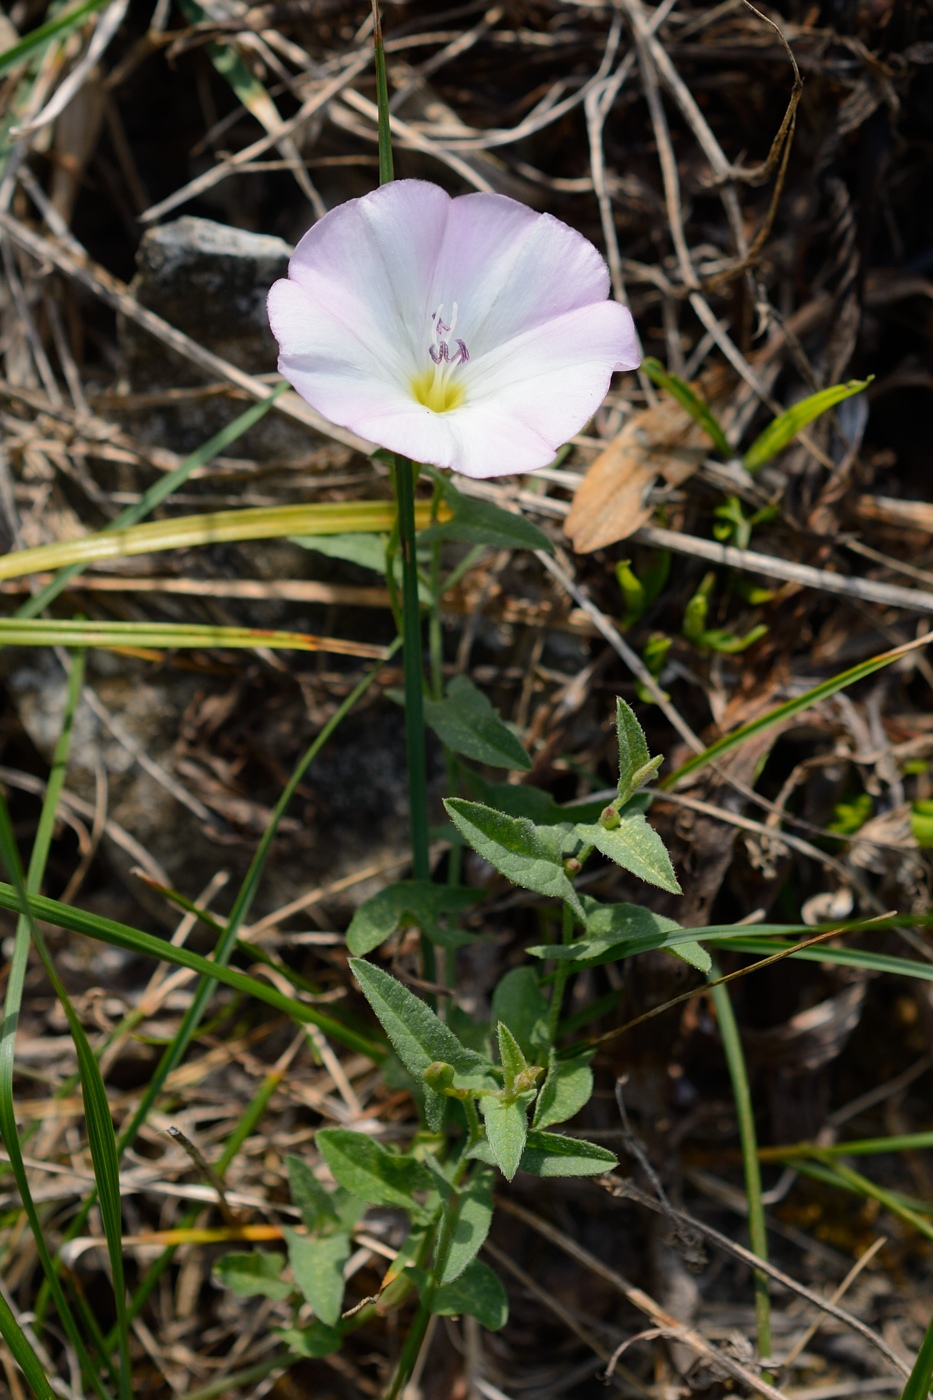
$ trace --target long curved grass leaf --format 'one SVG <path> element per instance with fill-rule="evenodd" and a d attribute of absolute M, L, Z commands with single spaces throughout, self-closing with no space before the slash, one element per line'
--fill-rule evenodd
<path fill-rule="evenodd" d="M 86 17 L 103 6 L 107 0 L 84 0 L 81 4 L 32 30 L 16 43 L 0 54 L 0 72 L 18 62 L 49 39 L 72 29 Z"/>
<path fill-rule="evenodd" d="M 382 1047 L 339 1022 L 257 980 L 226 966 L 259 884 L 266 859 L 280 821 L 311 762 L 379 673 L 379 664 L 364 677 L 339 706 L 301 758 L 275 808 L 238 893 L 225 928 L 215 950 L 213 960 L 204 959 L 129 927 L 102 920 L 87 922 L 82 912 L 60 904 L 59 915 L 48 920 L 164 961 L 175 961 L 176 952 L 185 954 L 182 964 L 202 974 L 201 982 L 179 1028 L 154 1071 L 136 1111 L 121 1132 L 118 1148 L 121 1153 L 131 1144 L 173 1069 L 182 1059 L 199 1026 L 216 980 L 265 1002 L 298 1021 L 317 1025 L 326 1035 L 380 1064 L 386 1053 Z M 76 1215 L 67 1234 L 70 1239 L 82 1230 L 94 1198 L 91 1194 Z M 157 1281 L 161 1261 L 156 1261 L 143 1280 L 139 1292 Z M 399 648 L 399 638 L 389 649 L 390 656 Z M 4 890 L 0 884 L 0 908 L 3 904 Z"/>
<path fill-rule="evenodd" d="M 901 1400 L 927 1400 L 933 1378 L 933 1319 L 931 1319 L 907 1383 L 902 1393 Z"/>
<path fill-rule="evenodd" d="M 803 428 L 840 402 L 861 392 L 871 383 L 874 376 L 870 376 L 864 380 L 853 380 L 843 384 L 837 384 L 803 399 L 775 418 L 763 431 L 743 456 L 742 462 L 748 472 L 754 472 L 784 449 Z"/>
<path fill-rule="evenodd" d="M 58 1400 L 56 1393 L 50 1385 L 44 1369 L 34 1349 L 23 1331 L 5 1298 L 0 1292 L 0 1332 L 11 1354 L 23 1373 L 37 1400 Z"/>
<path fill-rule="evenodd" d="M 800 949 L 790 955 L 796 959 L 807 961 L 828 962 L 873 972 L 914 978 L 918 980 L 933 981 L 933 964 L 904 959 L 891 955 L 862 950 L 822 945 L 818 947 Z M 792 944 L 785 941 L 737 935 L 728 939 L 729 950 L 759 954 L 767 954 L 791 948 Z M 896 918 L 889 921 L 873 921 L 872 928 L 879 929 L 913 922 L 903 918 Z M 726 938 L 721 932 L 708 938 L 712 946 L 726 945 Z M 806 932 L 811 935 L 815 930 L 807 927 Z M 693 930 L 693 937 L 697 937 L 697 932 Z"/>
<path fill-rule="evenodd" d="M 123 529 L 110 529 L 89 536 L 13 552 L 0 557 L 0 580 L 62 568 L 77 563 L 88 563 L 174 549 L 302 535 L 323 535 L 356 532 L 388 533 L 395 522 L 395 509 L 391 503 L 365 501 L 253 508 L 171 518 Z M 431 517 L 431 504 L 422 502 L 416 506 L 416 525 L 419 530 L 429 525 Z M 440 518 L 449 519 L 449 508 L 441 507 Z"/>
<path fill-rule="evenodd" d="M 24 903 L 13 887 L 9 887 L 11 898 L 8 908 L 19 915 L 12 956 L 9 967 L 0 1040 L 0 1131 L 43 1270 L 46 1285 L 53 1298 L 61 1323 L 75 1350 L 83 1369 L 101 1400 L 106 1400 L 106 1392 L 91 1360 L 69 1304 L 65 1296 L 45 1239 L 45 1232 L 32 1196 L 17 1128 L 13 1088 L 15 1041 L 30 946 L 30 920 L 24 912 Z M 71 724 L 80 691 L 83 668 L 80 662 L 72 668 L 63 727 L 57 743 L 45 799 L 30 863 L 28 883 L 35 888 L 41 881 L 53 829 L 58 797 L 63 785 Z M 19 858 L 14 846 L 15 869 L 19 870 Z M 22 882 L 23 899 L 27 898 L 26 882 Z"/>
<path fill-rule="evenodd" d="M 77 1054 L 89 1144 L 110 1262 L 120 1348 L 120 1400 L 132 1400 L 132 1381 L 126 1320 L 126 1298 L 122 1250 L 122 1222 L 118 1164 L 115 1138 L 105 1089 L 98 1064 L 83 1028 L 60 979 L 33 914 L 6 801 L 0 795 L 0 854 L 13 883 L 12 890 L 17 909 L 28 921 L 30 937 L 67 1019 Z"/>
<path fill-rule="evenodd" d="M 708 406 L 691 385 L 666 370 L 659 360 L 649 356 L 642 363 L 642 368 L 654 384 L 665 389 L 686 411 L 711 440 L 718 452 L 727 459 L 733 456 L 733 451 L 723 430 Z"/>
<path fill-rule="evenodd" d="M 306 652 L 328 652 L 379 660 L 386 659 L 387 648 L 366 643 L 302 633 L 267 629 L 182 623 L 61 621 L 18 617 L 0 619 L 0 646 L 62 646 L 70 648 L 137 649 L 186 649 L 199 648 L 242 649 L 259 647 Z"/>
<path fill-rule="evenodd" d="M 754 1112 L 743 1046 L 728 987 L 721 982 L 710 989 L 730 1077 L 738 1122 L 746 1190 L 749 1238 L 752 1252 L 767 1263 L 768 1245 Z M 756 1270 L 753 1274 L 758 1351 L 761 1361 L 771 1356 L 771 1316 L 768 1280 L 766 1274 Z M 722 974 L 714 961 L 709 975 L 715 983 Z"/>
<path fill-rule="evenodd" d="M 669 774 L 660 783 L 660 789 L 673 788 L 677 783 L 737 748 L 748 739 L 787 719 L 805 711 L 813 705 L 900 659 L 909 652 L 933 640 L 933 630 L 910 642 L 869 659 L 821 683 L 804 694 L 774 708 L 766 714 L 725 736 Z"/>
<path fill-rule="evenodd" d="M 290 387 L 284 383 L 275 388 L 266 398 L 252 405 L 189 455 L 175 468 L 152 484 L 137 501 L 124 509 L 105 529 L 104 533 L 128 528 L 142 521 L 157 507 L 185 484 L 194 471 L 222 453 L 268 413 L 276 401 Z M 86 564 L 74 562 L 61 570 L 45 587 L 18 607 L 16 616 L 20 618 L 37 617 L 67 586 L 69 582 L 84 571 Z"/>
<path fill-rule="evenodd" d="M 31 917 L 131 952 L 191 969 L 212 981 L 218 981 L 245 995 L 255 997 L 299 1022 L 316 1025 L 328 1036 L 377 1062 L 384 1058 L 385 1051 L 374 1042 L 349 1029 L 335 1019 L 249 975 L 134 928 L 87 912 L 44 896 L 26 895 L 24 904 Z M 14 886 L 0 881 L 0 907 L 16 913 L 22 912 L 23 905 Z"/>

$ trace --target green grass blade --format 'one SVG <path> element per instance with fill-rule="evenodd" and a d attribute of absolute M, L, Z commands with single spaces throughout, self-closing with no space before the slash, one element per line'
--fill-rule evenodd
<path fill-rule="evenodd" d="M 5 1298 L 0 1292 L 0 1332 L 11 1354 L 23 1373 L 37 1400 L 58 1400 L 57 1394 L 52 1388 L 46 1376 L 45 1371 L 32 1346 L 15 1317 Z"/>
<path fill-rule="evenodd" d="M 395 522 L 395 508 L 391 503 L 366 501 L 252 508 L 167 519 L 127 528 L 105 530 L 94 535 L 0 555 L 0 580 L 61 568 L 77 563 L 85 564 L 172 549 L 302 535 L 324 535 L 354 532 L 387 533 Z M 417 529 L 424 529 L 430 522 L 430 502 L 420 502 L 416 507 Z"/>
<path fill-rule="evenodd" d="M 373 22 L 373 34 L 378 122 L 379 185 L 391 182 L 394 178 L 394 168 L 391 138 L 391 128 L 385 58 L 379 0 L 373 0 L 372 6 Z"/>
<path fill-rule="evenodd" d="M 805 398 L 774 419 L 763 431 L 743 456 L 743 464 L 748 472 L 754 472 L 784 449 L 802 429 L 832 407 L 850 397 L 861 392 L 871 383 L 874 376 L 870 376 L 864 380 L 855 380 L 833 386 Z"/>
<path fill-rule="evenodd" d="M 125 508 L 106 528 L 104 533 L 127 528 L 137 524 L 185 484 L 194 471 L 222 453 L 268 413 L 275 402 L 290 386 L 283 382 L 267 398 L 254 404 L 188 456 L 175 468 L 150 486 L 137 502 Z M 17 618 L 36 617 L 86 568 L 86 564 L 74 563 L 62 569 L 39 593 L 26 601 L 17 611 Z"/>
<path fill-rule="evenodd" d="M 659 785 L 661 789 L 674 787 L 681 780 L 714 762 L 740 746 L 748 739 L 802 712 L 821 701 L 900 659 L 910 651 L 933 640 L 933 631 L 913 641 L 869 659 L 829 679 L 804 694 L 776 707 L 766 714 L 725 736 L 666 776 Z"/>
<path fill-rule="evenodd" d="M 386 648 L 370 644 L 295 632 L 255 628 L 184 623 L 127 622 L 16 618 L 0 618 L 0 646 L 61 646 L 72 648 L 128 649 L 135 648 L 155 650 L 208 648 L 229 649 L 250 649 L 258 647 L 307 652 L 329 652 L 382 660 L 386 655 Z"/>
<path fill-rule="evenodd" d="M 722 984 L 711 987 L 711 993 L 731 1081 L 739 1129 L 748 1209 L 748 1225 L 751 1250 L 767 1263 L 768 1251 L 760 1166 L 753 1107 L 743 1047 L 728 987 Z M 759 1271 L 754 1271 L 755 1304 L 759 1360 L 770 1359 L 772 1348 L 770 1301 L 767 1275 Z M 709 975 L 714 981 L 722 975 L 714 960 Z"/>
<path fill-rule="evenodd" d="M 0 794 L 0 855 L 14 885 L 5 887 L 10 891 L 11 899 L 8 908 L 26 917 L 32 940 L 53 989 L 62 1004 L 76 1048 L 84 1093 L 84 1110 L 95 1178 L 98 1174 L 99 1156 L 98 1123 L 99 1105 L 97 1093 L 89 1086 L 95 1076 L 106 1107 L 106 1094 L 99 1075 L 99 1068 L 80 1022 L 62 985 L 36 924 L 25 882 L 6 799 Z M 0 1092 L 0 1128 L 29 1220 L 48 1284 L 63 1323 L 92 1385 L 102 1398 L 106 1393 L 90 1360 L 70 1310 L 66 1305 L 55 1269 L 48 1255 L 41 1226 L 32 1201 L 20 1152 L 10 1089 L 13 1078 L 14 1035 L 4 1024 L 3 1047 L 9 1062 L 3 1068 L 3 1088 Z M 122 1255 L 120 1251 L 118 1230 L 118 1249 L 119 1265 L 113 1278 L 113 1290 L 119 1306 L 118 1284 L 124 1307 Z M 127 1351 L 126 1360 L 126 1384 L 119 1387 L 122 1400 L 130 1400 L 129 1355 Z M 105 1108 L 106 1116 L 113 1138 L 113 1128 Z M 94 1121 L 94 1137 L 91 1137 L 91 1122 Z M 113 1148 L 113 1165 L 117 1164 Z M 20 1162 L 13 1162 L 18 1154 Z M 93 1068 L 88 1067 L 89 1057 Z"/>
<path fill-rule="evenodd" d="M 931 1319 L 907 1383 L 902 1393 L 901 1400 L 927 1400 L 933 1378 L 933 1319 Z"/>
<path fill-rule="evenodd" d="M 657 359 L 648 356 L 642 363 L 642 368 L 654 384 L 665 389 L 687 412 L 711 440 L 717 451 L 727 459 L 733 457 L 733 451 L 720 425 L 708 406 L 689 384 L 675 375 L 669 373 Z"/>
<path fill-rule="evenodd" d="M 896 956 L 855 949 L 824 946 L 805 948 L 791 954 L 793 958 L 806 961 L 827 962 L 877 973 L 933 981 L 933 964 L 900 958 Z M 748 937 L 737 934 L 734 938 L 716 934 L 708 939 L 711 946 L 728 946 L 731 950 L 765 955 L 791 948 L 793 944 L 785 940 Z M 910 924 L 910 920 L 902 918 L 875 922 L 871 925 L 877 929 Z M 804 931 L 809 935 L 814 933 L 814 929 L 808 928 Z"/>
<path fill-rule="evenodd" d="M 88 15 L 103 7 L 107 0 L 84 0 L 76 8 L 47 22 L 31 31 L 15 44 L 0 54 L 0 72 L 20 61 L 37 47 L 56 35 L 65 33 L 73 28 Z"/>
<path fill-rule="evenodd" d="M 26 896 L 26 907 L 31 917 L 131 952 L 190 969 L 211 980 L 220 982 L 236 991 L 264 1002 L 297 1022 L 316 1025 L 329 1037 L 367 1056 L 377 1063 L 385 1057 L 384 1048 L 309 1005 L 287 996 L 260 980 L 182 947 L 176 947 L 155 936 L 129 926 L 94 915 L 44 896 Z M 22 913 L 23 905 L 14 886 L 0 882 L 0 907 L 15 913 Z"/>
<path fill-rule="evenodd" d="M 61 1286 L 55 1266 L 47 1247 L 44 1229 L 32 1198 L 16 1122 L 13 1088 L 15 1041 L 30 946 L 30 918 L 23 913 L 24 903 L 14 888 L 8 886 L 11 897 L 7 907 L 13 912 L 20 914 L 8 976 L 0 1041 L 0 1130 L 46 1281 L 65 1331 L 74 1347 L 84 1372 L 102 1400 L 106 1400 L 106 1394 Z M 72 669 L 64 724 L 56 748 L 46 796 L 30 863 L 29 880 L 37 885 L 41 880 L 52 832 L 59 793 L 63 784 L 72 717 L 80 694 L 83 668 L 79 662 Z M 28 898 L 23 882 L 23 897 Z M 16 869 L 20 865 L 16 853 Z"/>
<path fill-rule="evenodd" d="M 217 944 L 208 976 L 217 978 L 221 967 L 229 974 L 225 965 L 234 949 L 239 931 L 255 895 L 268 853 L 279 823 L 307 769 L 336 728 L 366 691 L 381 668 L 377 664 L 349 694 L 303 755 L 275 808 L 235 900 L 225 929 Z M 121 1135 L 121 1151 L 132 1140 L 157 1098 L 167 1077 L 184 1056 L 202 1018 L 213 989 L 212 980 L 205 980 L 197 990 L 171 1046 L 167 1048 L 148 1085 L 139 1106 Z M 294 1007 L 302 1007 L 304 1014 L 302 1018 L 316 1024 L 325 1033 L 346 1045 L 350 1036 L 359 1045 L 360 1037 L 321 1013 L 309 1014 L 303 1003 L 293 1002 Z M 398 641 L 390 649 L 390 655 L 397 649 Z"/>

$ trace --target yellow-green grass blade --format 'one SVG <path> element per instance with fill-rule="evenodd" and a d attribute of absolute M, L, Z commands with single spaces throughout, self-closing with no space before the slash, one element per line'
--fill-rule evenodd
<path fill-rule="evenodd" d="M 727 986 L 718 981 L 721 976 L 720 969 L 714 959 L 708 976 L 712 982 L 711 994 L 731 1082 L 739 1129 L 746 1191 L 749 1236 L 751 1248 L 755 1255 L 766 1262 L 768 1258 L 768 1244 L 754 1113 L 744 1051 L 737 1021 Z M 770 1357 L 772 1348 L 770 1297 L 767 1275 L 756 1270 L 753 1274 L 757 1338 L 759 1358 L 762 1362 Z"/>
<path fill-rule="evenodd" d="M 899 1193 L 887 1190 L 862 1174 L 839 1162 L 825 1163 L 821 1161 L 817 1151 L 805 1157 L 789 1157 L 786 1163 L 804 1174 L 838 1188 L 848 1190 L 867 1199 L 873 1199 L 911 1226 L 927 1239 L 933 1241 L 933 1223 L 926 1216 L 931 1209 L 927 1202 L 917 1201 L 915 1205 Z"/>
<path fill-rule="evenodd" d="M 267 414 L 275 402 L 290 386 L 284 383 L 275 388 L 266 399 L 253 404 L 188 456 L 175 468 L 152 484 L 135 503 L 125 508 L 105 529 L 107 533 L 136 525 L 185 484 L 193 472 L 226 450 Z M 84 563 L 76 562 L 62 569 L 40 592 L 25 601 L 15 614 L 21 618 L 36 617 L 88 566 Z"/>
<path fill-rule="evenodd" d="M 0 54 L 0 73 L 27 56 L 37 47 L 56 35 L 65 33 L 81 22 L 86 16 L 103 7 L 107 0 L 84 0 L 81 4 L 32 30 L 16 43 Z"/>
<path fill-rule="evenodd" d="M 58 1400 L 56 1393 L 50 1385 L 40 1361 L 4 1297 L 0 1293 L 0 1332 L 11 1354 L 20 1368 L 37 1400 Z"/>
<path fill-rule="evenodd" d="M 762 1161 L 783 1160 L 789 1156 L 805 1155 L 817 1150 L 824 1159 L 839 1156 L 863 1156 L 921 1150 L 933 1149 L 933 1130 L 913 1133 L 888 1136 L 880 1138 L 845 1140 L 824 1146 L 805 1141 L 796 1143 L 759 1148 L 758 1155 Z"/>
<path fill-rule="evenodd" d="M 213 966 L 226 965 L 235 947 L 240 928 L 247 915 L 260 881 L 267 857 L 280 822 L 306 772 L 331 735 L 376 678 L 382 663 L 378 663 L 347 696 L 318 734 L 300 759 L 275 807 L 235 899 L 229 918 L 215 949 Z M 202 981 L 193 998 L 172 1043 L 163 1055 L 133 1116 L 121 1135 L 121 1151 L 132 1140 L 157 1098 L 167 1077 L 184 1056 L 202 1018 L 213 989 L 211 981 Z M 313 1022 L 327 1034 L 333 1034 L 333 1027 L 340 1024 L 325 1017 L 332 1029 L 323 1026 L 320 1017 Z M 340 1026 L 335 1038 L 349 1045 L 347 1027 Z M 397 638 L 388 652 L 393 655 L 401 643 Z M 352 1048 L 361 1048 L 357 1042 Z"/>
<path fill-rule="evenodd" d="M 132 1376 L 130 1363 L 122 1248 L 122 1215 L 116 1142 L 106 1092 L 98 1064 L 84 1030 L 58 974 L 32 911 L 17 847 L 5 798 L 0 794 L 0 855 L 11 879 L 16 911 L 25 916 L 33 945 L 65 1014 L 75 1046 L 81 1080 L 88 1140 L 110 1262 L 120 1350 L 119 1388 L 121 1400 L 132 1400 Z"/>
<path fill-rule="evenodd" d="M 865 950 L 835 947 L 823 944 L 818 947 L 803 948 L 790 954 L 795 959 L 824 963 L 828 962 L 867 971 L 928 981 L 933 981 L 933 964 Z M 792 948 L 793 944 L 781 938 L 749 937 L 738 935 L 727 939 L 721 932 L 706 939 L 713 946 L 727 946 L 732 951 L 766 955 Z M 899 926 L 917 925 L 917 920 L 898 917 L 887 920 L 872 921 L 870 926 L 875 930 Z M 800 928 L 799 935 L 819 933 L 819 928 Z M 703 932 L 694 930 L 691 935 L 694 939 Z M 857 927 L 839 932 L 861 931 Z"/>
<path fill-rule="evenodd" d="M 930 1322 L 907 1383 L 902 1393 L 901 1400 L 927 1400 L 933 1377 L 933 1321 Z"/>
<path fill-rule="evenodd" d="M 384 661 L 388 648 L 366 643 L 294 632 L 206 624 L 131 622 L 102 622 L 9 618 L 0 618 L 0 646 L 62 646 L 70 648 L 94 648 L 158 650 L 203 648 L 236 649 L 263 647 L 278 650 L 334 653 Z"/>
<path fill-rule="evenodd" d="M 675 375 L 669 373 L 657 359 L 648 356 L 642 363 L 642 368 L 654 384 L 665 389 L 689 414 L 710 439 L 721 455 L 728 459 L 733 455 L 731 447 L 718 421 L 704 401 L 690 385 Z"/>
<path fill-rule="evenodd" d="M 171 518 L 123 529 L 112 529 L 81 538 L 12 552 L 0 557 L 0 580 L 62 568 L 77 563 L 92 563 L 174 549 L 302 535 L 324 535 L 358 532 L 386 534 L 395 522 L 395 508 L 390 502 L 366 501 L 254 508 Z M 417 528 L 424 529 L 431 523 L 431 504 L 426 502 L 416 506 Z M 449 519 L 449 508 L 442 508 L 441 518 Z"/>
<path fill-rule="evenodd" d="M 13 1089 L 15 1041 L 30 946 L 30 920 L 23 913 L 23 904 L 13 890 L 12 911 L 20 914 L 9 968 L 0 1041 L 0 1130 L 48 1288 L 53 1298 L 62 1325 L 77 1354 L 84 1373 L 102 1400 L 106 1400 L 106 1393 L 95 1366 L 91 1361 L 47 1247 L 44 1228 L 32 1197 L 17 1127 Z M 30 865 L 29 881 L 37 887 L 45 864 L 59 794 L 63 786 L 71 723 L 79 694 L 83 670 L 80 664 L 73 667 L 70 679 L 65 721 L 58 741 Z"/>
<path fill-rule="evenodd" d="M 766 714 L 723 737 L 664 778 L 659 785 L 662 790 L 671 787 L 739 747 L 748 739 L 806 710 L 814 705 L 900 659 L 909 652 L 933 640 L 933 630 L 909 643 L 873 657 L 823 682 L 802 695 L 774 708 Z"/>
<path fill-rule="evenodd" d="M 219 962 L 192 952 L 184 946 L 177 947 L 156 936 L 43 896 L 24 894 L 22 901 L 14 885 L 0 882 L 0 907 L 19 914 L 26 908 L 30 917 L 137 954 L 191 969 L 212 981 L 220 982 L 236 991 L 262 1001 L 298 1022 L 315 1025 L 331 1038 L 379 1063 L 386 1057 L 385 1048 L 310 1005 L 287 996 L 268 984 Z"/>
<path fill-rule="evenodd" d="M 803 428 L 837 404 L 867 388 L 874 376 L 870 376 L 864 380 L 855 380 L 832 386 L 807 397 L 776 417 L 763 431 L 742 457 L 743 464 L 748 472 L 754 472 L 784 449 Z"/>

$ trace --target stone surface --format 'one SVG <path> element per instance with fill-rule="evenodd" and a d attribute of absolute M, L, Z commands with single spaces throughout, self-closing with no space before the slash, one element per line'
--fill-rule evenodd
<path fill-rule="evenodd" d="M 286 274 L 291 248 L 284 240 L 190 215 L 146 231 L 137 250 L 137 272 L 130 287 L 140 304 L 153 311 L 201 345 L 253 375 L 275 372 L 278 351 L 266 319 L 266 296 L 273 282 Z M 183 452 L 192 451 L 242 411 L 246 404 L 226 397 L 187 395 L 173 403 L 159 397 L 159 390 L 192 390 L 215 381 L 213 376 L 171 350 L 137 324 L 121 316 L 118 323 L 122 386 L 133 396 L 157 396 L 152 403 L 128 401 L 126 410 L 115 410 L 135 437 Z M 225 455 L 263 460 L 309 460 L 324 441 L 274 412 L 231 447 Z"/>
<path fill-rule="evenodd" d="M 265 299 L 272 282 L 286 275 L 291 248 L 282 239 L 239 229 L 198 217 L 186 216 L 144 233 L 137 254 L 137 273 L 131 287 L 140 304 L 152 310 L 207 348 L 250 373 L 263 373 L 275 368 L 277 350 L 266 318 Z M 197 384 L 205 381 L 192 364 L 173 354 L 136 324 L 124 321 L 120 331 L 125 373 L 137 390 Z"/>

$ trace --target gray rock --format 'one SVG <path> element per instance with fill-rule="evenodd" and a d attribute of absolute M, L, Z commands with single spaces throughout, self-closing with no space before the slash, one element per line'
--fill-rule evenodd
<path fill-rule="evenodd" d="M 138 301 L 211 351 L 251 374 L 268 374 L 276 369 L 277 348 L 266 317 L 266 297 L 273 282 L 286 274 L 291 248 L 284 240 L 191 216 L 146 231 L 137 252 L 137 272 L 130 287 Z M 118 324 L 122 385 L 130 394 L 126 409 L 114 408 L 134 437 L 182 452 L 192 451 L 241 412 L 246 404 L 221 396 L 191 393 L 214 379 L 135 323 L 121 316 Z M 281 459 L 293 462 L 311 457 L 324 440 L 273 412 L 224 455 L 266 461 Z M 165 390 L 189 390 L 175 401 L 166 400 Z M 333 466 L 332 458 L 321 465 Z"/>
<path fill-rule="evenodd" d="M 187 216 L 145 232 L 137 253 L 137 273 L 131 287 L 139 302 L 209 349 L 250 373 L 264 373 L 275 367 L 277 351 L 266 317 L 265 299 L 272 282 L 286 275 L 291 248 L 282 239 L 220 224 L 202 218 Z M 136 324 L 124 321 L 119 330 L 125 371 L 133 387 L 140 390 L 203 383 L 204 378 L 191 363 L 175 355 Z"/>

